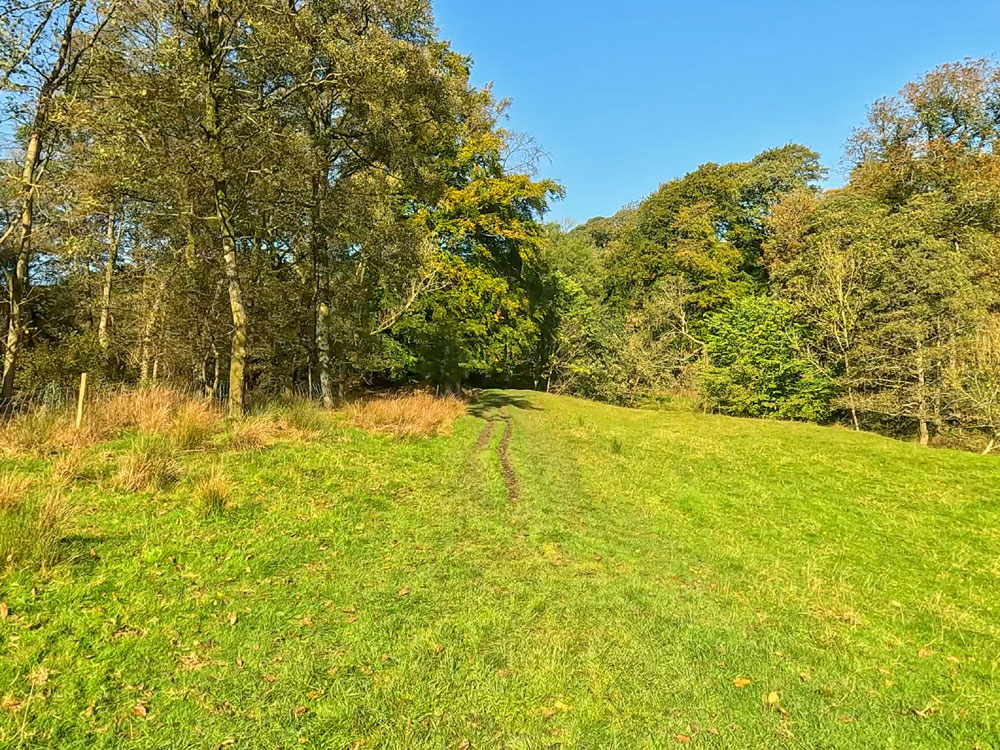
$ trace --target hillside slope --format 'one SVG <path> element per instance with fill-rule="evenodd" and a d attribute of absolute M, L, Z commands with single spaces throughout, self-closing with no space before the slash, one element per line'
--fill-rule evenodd
<path fill-rule="evenodd" d="M 616 747 L 1000 748 L 1000 464 L 995 459 L 934 450 L 840 430 L 673 413 L 639 412 L 533 393 L 488 393 L 449 437 L 403 443 L 338 425 L 315 444 L 292 444 L 224 457 L 238 487 L 235 506 L 221 517 L 203 518 L 192 510 L 188 483 L 158 495 L 112 493 L 84 484 L 72 493 L 79 515 L 68 559 L 43 577 L 23 571 L 0 579 L 0 595 L 11 614 L 0 622 L 0 746 L 41 748 L 384 747 L 471 748 Z M 7 462 L 0 467 L 45 477 L 46 462 Z M 194 454 L 185 459 L 195 472 L 211 458 Z"/>

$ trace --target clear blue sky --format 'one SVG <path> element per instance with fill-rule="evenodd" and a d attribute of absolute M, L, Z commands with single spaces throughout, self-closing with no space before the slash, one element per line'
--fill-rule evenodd
<path fill-rule="evenodd" d="M 968 57 L 992 57 L 1000 50 L 1000 1 L 852 0 L 838 2 L 819 0 L 622 0 L 612 3 L 589 0 L 433 0 L 438 24 L 455 49 L 475 59 L 474 82 L 493 82 L 497 96 L 514 100 L 508 128 L 533 135 L 551 156 L 541 174 L 558 179 L 567 189 L 567 199 L 553 208 L 550 218 L 583 221 L 595 215 L 610 215 L 626 203 L 646 196 L 664 181 L 685 174 L 703 163 L 745 160 L 764 149 L 795 141 L 819 150 L 835 184 L 843 182 L 841 170 L 844 145 L 853 128 L 864 121 L 869 104 L 939 64 Z"/>

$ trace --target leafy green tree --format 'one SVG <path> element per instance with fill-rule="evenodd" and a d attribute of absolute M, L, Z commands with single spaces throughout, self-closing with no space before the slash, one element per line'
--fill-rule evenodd
<path fill-rule="evenodd" d="M 708 362 L 701 374 L 703 393 L 710 407 L 721 413 L 737 416 L 822 421 L 829 417 L 833 383 L 811 357 L 807 347 L 807 331 L 796 321 L 791 306 L 767 297 L 746 297 L 708 317 L 704 325 Z"/>

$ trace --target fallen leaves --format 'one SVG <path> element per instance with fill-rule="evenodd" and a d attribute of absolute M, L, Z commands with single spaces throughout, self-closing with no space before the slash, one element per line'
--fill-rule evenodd
<path fill-rule="evenodd" d="M 45 667 L 41 665 L 31 671 L 28 680 L 30 685 L 34 687 L 39 687 L 47 683 L 50 677 L 50 671 Z"/>
<path fill-rule="evenodd" d="M 148 706 L 144 702 L 139 702 L 135 704 L 132 710 L 133 714 L 138 717 L 143 718 L 147 717 L 149 712 Z"/>
<path fill-rule="evenodd" d="M 238 615 L 235 611 L 231 611 L 228 616 L 228 621 L 230 626 L 235 626 L 238 620 Z"/>
<path fill-rule="evenodd" d="M 691 742 L 691 738 L 689 736 L 682 734 L 677 734 L 674 736 L 674 740 L 679 743 L 685 744 Z"/>
<path fill-rule="evenodd" d="M 9 615 L 9 607 L 6 601 L 0 601 L 0 619 L 7 619 Z"/>
<path fill-rule="evenodd" d="M 411 588 L 404 586 L 397 591 L 397 595 L 400 597 L 407 597 L 411 592 Z"/>
<path fill-rule="evenodd" d="M 743 689 L 753 684 L 752 680 L 748 678 L 740 676 L 733 680 L 733 685 L 738 689 Z"/>
<path fill-rule="evenodd" d="M 567 704 L 560 699 L 558 699 L 549 707 L 543 706 L 538 709 L 538 712 L 546 721 L 558 715 L 572 711 L 572 707 Z"/>
<path fill-rule="evenodd" d="M 21 709 L 26 703 L 9 695 L 5 695 L 0 702 L 0 707 L 8 710 L 12 713 L 15 713 Z"/>
<path fill-rule="evenodd" d="M 925 648 L 918 649 L 918 657 L 922 659 L 926 659 L 933 655 L 933 651 L 929 649 Z"/>
<path fill-rule="evenodd" d="M 768 693 L 765 699 L 766 704 L 770 707 L 774 708 L 778 706 L 780 702 L 780 696 L 778 692 L 773 691 Z"/>
<path fill-rule="evenodd" d="M 296 718 L 300 718 L 309 712 L 309 708 L 304 705 L 299 705 L 294 709 L 293 713 Z"/>

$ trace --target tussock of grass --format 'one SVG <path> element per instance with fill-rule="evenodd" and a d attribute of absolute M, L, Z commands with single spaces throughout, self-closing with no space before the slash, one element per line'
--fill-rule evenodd
<path fill-rule="evenodd" d="M 203 512 L 207 516 L 219 515 L 225 511 L 232 492 L 232 485 L 221 465 L 217 464 L 212 466 L 208 472 L 195 483 L 195 496 Z"/>
<path fill-rule="evenodd" d="M 173 449 L 169 442 L 156 436 L 139 435 L 118 458 L 117 466 L 112 479 L 112 485 L 118 489 L 130 492 L 142 492 L 155 491 L 168 486 L 177 480 L 180 473 Z"/>
<path fill-rule="evenodd" d="M 54 488 L 40 497 L 29 495 L 31 483 L 23 479 L 6 475 L 0 478 L 0 570 L 36 566 L 47 567 L 57 561 L 59 544 L 63 537 L 70 514 L 69 506 L 61 492 Z"/>
<path fill-rule="evenodd" d="M 52 464 L 52 478 L 57 482 L 69 484 L 89 477 L 87 458 L 85 451 L 80 448 L 74 448 L 59 456 Z"/>
<path fill-rule="evenodd" d="M 425 392 L 412 392 L 363 400 L 348 407 L 346 411 L 350 423 L 367 431 L 391 435 L 402 438 L 415 437 L 427 437 L 449 433 L 455 421 L 466 413 L 467 405 L 457 398 L 450 396 L 441 397 Z"/>
<path fill-rule="evenodd" d="M 284 435 L 288 435 L 288 426 L 269 414 L 261 416 L 250 416 L 230 422 L 227 434 L 227 441 L 230 448 L 240 451 L 257 450 L 267 447 L 275 443 Z"/>
<path fill-rule="evenodd" d="M 191 450 L 199 447 L 208 441 L 220 425 L 220 415 L 217 410 L 203 400 L 184 402 L 173 417 L 167 429 L 167 433 L 175 445 L 182 450 Z"/>

